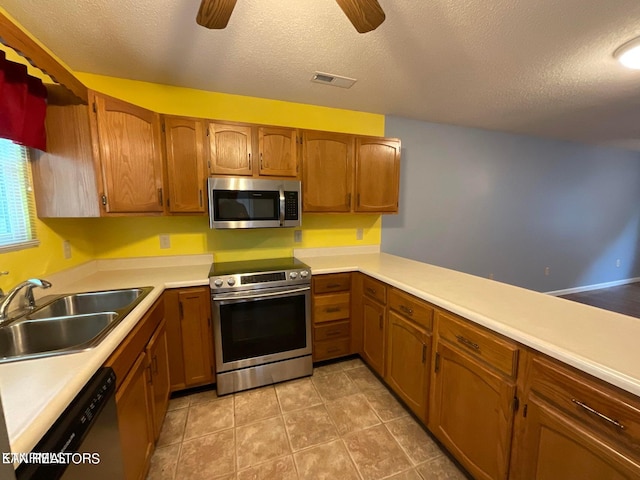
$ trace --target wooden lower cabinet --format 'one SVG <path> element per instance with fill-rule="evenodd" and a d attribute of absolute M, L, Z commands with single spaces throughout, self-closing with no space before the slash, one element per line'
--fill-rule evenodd
<path fill-rule="evenodd" d="M 191 387 L 212 383 L 215 379 L 213 336 L 211 321 L 210 289 L 206 287 L 194 287 L 190 288 L 165 290 L 164 297 L 167 321 L 169 361 L 171 391 L 176 391 Z"/>
<path fill-rule="evenodd" d="M 514 384 L 462 351 L 445 343 L 437 343 L 435 372 L 432 382 L 428 428 L 477 480 L 490 479 L 506 479 L 508 474 L 513 420 L 514 416 L 513 409 L 516 388 Z"/>
<path fill-rule="evenodd" d="M 427 419 L 427 409 L 431 348 L 431 336 L 423 329 L 393 311 L 388 311 L 388 330 L 385 380 L 389 385 L 404 401 L 407 405 L 424 423 Z"/>
<path fill-rule="evenodd" d="M 351 295 L 352 273 L 338 273 L 312 276 L 312 291 L 313 361 L 319 361 L 332 359 L 352 354 L 351 343 L 351 312 L 352 308 Z"/>
<path fill-rule="evenodd" d="M 523 437 L 522 452 L 516 474 L 513 478 L 533 480 L 556 479 L 605 480 L 628 480 L 640 478 L 640 462 L 624 452 L 612 441 L 596 434 L 558 408 L 534 395 L 530 396 L 527 405 L 526 431 Z"/>
<path fill-rule="evenodd" d="M 364 295 L 362 302 L 363 340 L 363 358 L 379 375 L 384 376 L 385 327 L 385 306 Z"/>
<path fill-rule="evenodd" d="M 166 321 L 163 320 L 149 342 L 146 348 L 146 354 L 149 362 L 151 381 L 151 390 L 154 440 L 159 438 L 161 428 L 167 411 L 170 393 L 169 361 L 168 356 L 166 325 Z"/>
<path fill-rule="evenodd" d="M 138 357 L 133 366 L 121 384 L 116 393 L 116 402 L 125 476 L 125 480 L 141 480 L 145 478 L 154 446 L 152 407 L 151 380 L 148 363 L 148 356 L 143 352 Z"/>

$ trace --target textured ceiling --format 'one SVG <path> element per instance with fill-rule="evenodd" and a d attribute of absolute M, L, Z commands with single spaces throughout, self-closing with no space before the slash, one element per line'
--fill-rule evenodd
<path fill-rule="evenodd" d="M 334 0 L 239 0 L 226 30 L 211 31 L 195 24 L 199 0 L 0 0 L 0 5 L 75 70 L 186 87 L 395 115 L 430 121 L 640 149 L 640 72 L 624 69 L 611 56 L 620 44 L 640 35 L 640 2 L 635 0 L 379 0 L 388 19 L 374 32 L 358 35 Z M 315 70 L 359 79 L 349 91 L 309 82 Z"/>

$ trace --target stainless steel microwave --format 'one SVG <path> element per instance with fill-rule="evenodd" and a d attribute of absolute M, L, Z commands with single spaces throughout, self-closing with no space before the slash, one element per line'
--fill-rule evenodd
<path fill-rule="evenodd" d="M 208 185 L 210 229 L 294 227 L 301 225 L 301 182 L 294 180 L 279 180 L 248 178 L 219 178 L 209 177 Z"/>

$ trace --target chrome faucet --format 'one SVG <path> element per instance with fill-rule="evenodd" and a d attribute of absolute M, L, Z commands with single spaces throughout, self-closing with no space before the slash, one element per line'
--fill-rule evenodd
<path fill-rule="evenodd" d="M 33 289 L 37 287 L 45 289 L 50 287 L 53 285 L 46 280 L 33 278 L 22 282 L 10 290 L 7 295 L 1 298 L 0 307 L 0 323 L 7 320 L 9 307 L 11 303 L 21 290 L 25 288 L 24 296 L 28 309 L 33 309 L 35 306 L 35 301 L 33 295 Z"/>

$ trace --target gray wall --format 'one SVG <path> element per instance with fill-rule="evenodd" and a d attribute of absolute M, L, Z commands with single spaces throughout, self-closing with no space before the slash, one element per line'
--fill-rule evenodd
<path fill-rule="evenodd" d="M 640 276 L 640 152 L 598 147 L 483 130 L 430 123 L 389 116 L 386 120 L 386 136 L 402 138 L 400 215 L 382 217 L 382 251 L 485 277 L 492 275 L 496 280 L 541 291 L 547 291 L 601 283 Z M 543 274 L 548 265 L 551 274 Z M 615 267 L 618 258 L 622 266 Z"/>

